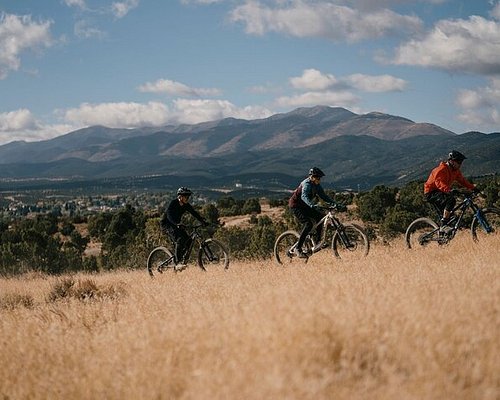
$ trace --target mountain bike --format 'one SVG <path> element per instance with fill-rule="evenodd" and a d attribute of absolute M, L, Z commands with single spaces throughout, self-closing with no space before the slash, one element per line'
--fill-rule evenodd
<path fill-rule="evenodd" d="M 197 263 L 200 268 L 205 271 L 210 267 L 216 267 L 228 269 L 229 265 L 229 254 L 224 245 L 216 239 L 209 238 L 205 238 L 201 232 L 202 224 L 190 226 L 183 226 L 188 230 L 191 241 L 186 251 L 186 265 L 189 260 L 192 252 L 196 245 L 198 248 L 197 259 Z M 158 273 L 162 273 L 167 270 L 171 269 L 177 272 L 181 269 L 176 268 L 174 253 L 173 251 L 164 246 L 160 246 L 153 249 L 150 253 L 147 260 L 147 268 L 151 277 Z"/>
<path fill-rule="evenodd" d="M 334 255 L 340 259 L 357 259 L 368 254 L 370 246 L 368 236 L 361 227 L 353 223 L 343 224 L 334 214 L 336 207 L 321 207 L 322 210 L 327 212 L 324 217 L 315 224 L 304 242 L 302 250 L 306 254 L 307 258 L 300 258 L 295 255 L 295 250 L 300 234 L 294 230 L 288 230 L 284 232 L 276 239 L 274 247 L 274 256 L 276 261 L 280 264 L 291 263 L 299 261 L 306 262 L 311 255 L 331 246 Z M 322 232 L 320 240 L 316 242 L 313 234 L 320 225 L 322 225 Z M 333 231 L 333 236 L 330 241 L 331 234 Z"/>
<path fill-rule="evenodd" d="M 461 202 L 453 208 L 449 221 L 445 225 L 441 226 L 430 218 L 424 217 L 418 218 L 411 223 L 408 227 L 405 234 L 405 241 L 408 248 L 415 248 L 421 246 L 426 246 L 432 243 L 436 243 L 440 245 L 446 244 L 452 240 L 458 231 L 466 225 L 464 221 L 464 215 L 469 208 L 472 212 L 473 216 L 470 228 L 472 239 L 478 243 L 482 236 L 497 234 L 500 232 L 500 209 L 494 208 L 481 208 L 473 201 L 480 193 L 468 192 L 461 192 L 457 191 L 457 195 L 463 198 Z M 435 206 L 438 221 L 441 219 L 442 210 Z"/>

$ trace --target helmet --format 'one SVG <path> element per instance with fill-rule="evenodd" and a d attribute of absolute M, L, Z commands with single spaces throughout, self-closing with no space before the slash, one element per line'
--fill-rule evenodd
<path fill-rule="evenodd" d="M 180 187 L 177 191 L 177 195 L 186 195 L 188 196 L 192 194 L 192 191 L 190 190 L 186 187 Z"/>
<path fill-rule="evenodd" d="M 326 176 L 325 175 L 322 170 L 317 167 L 314 167 L 309 170 L 309 176 L 313 176 L 320 177 Z"/>
<path fill-rule="evenodd" d="M 461 162 L 466 159 L 466 156 L 456 150 L 452 150 L 449 154 L 449 155 L 448 159 L 451 160 L 459 162 Z"/>

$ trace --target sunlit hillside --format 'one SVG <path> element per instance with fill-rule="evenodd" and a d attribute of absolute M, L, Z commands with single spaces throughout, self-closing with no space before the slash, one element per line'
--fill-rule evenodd
<path fill-rule="evenodd" d="M 447 246 L 410 252 L 398 241 L 388 246 L 373 246 L 367 258 L 348 264 L 335 260 L 327 250 L 312 257 L 307 264 L 282 267 L 270 260 L 262 262 L 232 262 L 229 270 L 203 272 L 194 265 L 180 273 L 166 273 L 153 281 L 143 268 L 138 271 L 58 277 L 31 275 L 0 281 L 0 399 L 390 399 L 498 399 L 500 395 L 500 238 L 491 237 L 476 245 L 465 232 Z"/>

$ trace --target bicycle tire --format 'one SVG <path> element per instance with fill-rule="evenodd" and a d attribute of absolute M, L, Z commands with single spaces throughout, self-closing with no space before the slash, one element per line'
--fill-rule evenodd
<path fill-rule="evenodd" d="M 300 236 L 299 233 L 293 230 L 289 230 L 284 232 L 276 239 L 274 247 L 274 256 L 277 263 L 281 265 L 290 264 L 294 262 L 297 263 L 302 263 L 307 262 L 308 258 L 302 258 L 296 257 L 291 250 L 294 244 L 296 244 Z M 302 250 L 306 253 L 311 253 L 312 243 L 310 237 L 308 236 L 305 241 Z"/>
<path fill-rule="evenodd" d="M 405 241 L 406 245 L 409 249 L 414 248 L 421 247 L 425 246 L 434 240 L 438 244 L 438 237 L 439 233 L 438 230 L 439 226 L 435 222 L 429 218 L 421 217 L 413 221 L 408 227 L 405 233 Z M 434 230 L 435 232 L 431 234 Z"/>
<path fill-rule="evenodd" d="M 213 267 L 223 267 L 223 269 L 229 269 L 229 254 L 225 247 L 222 243 L 217 240 L 213 239 L 206 239 L 202 244 L 198 252 L 198 265 L 202 270 L 206 271 L 208 266 Z"/>
<path fill-rule="evenodd" d="M 487 222 L 490 227 L 493 230 L 489 233 L 484 229 L 476 216 L 475 215 L 473 219 L 471 225 L 471 231 L 472 237 L 475 242 L 480 242 L 482 237 L 483 238 L 489 235 L 498 235 L 500 232 L 500 209 L 494 208 L 486 208 L 482 210 L 483 217 Z"/>
<path fill-rule="evenodd" d="M 332 249 L 335 256 L 340 259 L 349 260 L 354 260 L 361 257 L 365 257 L 369 254 L 370 245 L 368 237 L 362 228 L 355 224 L 346 224 L 344 227 L 344 231 L 349 239 L 350 247 L 346 247 L 339 231 L 336 231 L 332 240 Z"/>
<path fill-rule="evenodd" d="M 147 260 L 147 269 L 151 277 L 158 273 L 163 273 L 163 272 L 173 260 L 173 255 L 171 251 L 165 247 L 161 246 L 153 249 L 150 253 Z M 172 260 L 163 265 L 169 259 Z"/>

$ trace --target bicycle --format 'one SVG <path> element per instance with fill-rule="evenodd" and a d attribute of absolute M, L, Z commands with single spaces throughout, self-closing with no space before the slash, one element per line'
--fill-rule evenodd
<path fill-rule="evenodd" d="M 274 247 L 274 254 L 276 261 L 280 264 L 291 263 L 297 260 L 307 262 L 309 257 L 318 252 L 330 246 L 335 256 L 340 259 L 356 259 L 368 254 L 370 246 L 368 236 L 361 227 L 353 223 L 343 224 L 334 214 L 336 207 L 321 207 L 319 208 L 327 212 L 324 217 L 315 224 L 311 230 L 311 233 L 307 236 L 302 249 L 307 256 L 306 258 L 298 258 L 294 253 L 300 234 L 294 230 L 288 230 L 284 232 L 276 239 Z M 319 225 L 323 226 L 320 242 L 316 243 L 313 234 Z M 333 231 L 333 238 L 329 244 L 328 231 Z"/>
<path fill-rule="evenodd" d="M 196 243 L 198 245 L 197 264 L 202 270 L 206 271 L 208 266 L 222 267 L 225 269 L 229 269 L 229 254 L 224 245 L 216 239 L 210 238 L 205 238 L 200 231 L 203 225 L 183 226 L 192 232 L 189 233 L 191 241 L 189 246 L 186 251 L 186 262 L 189 261 L 193 249 Z M 151 277 L 154 277 L 155 273 L 162 273 L 166 270 L 171 269 L 177 272 L 181 270 L 176 268 L 175 261 L 174 252 L 163 246 L 158 246 L 151 251 L 147 260 L 147 268 Z"/>
<path fill-rule="evenodd" d="M 417 218 L 408 227 L 405 234 L 405 241 L 408 248 L 422 247 L 434 242 L 440 245 L 447 244 L 454 238 L 456 234 L 465 224 L 464 219 L 464 215 L 469 208 L 473 213 L 473 218 L 470 227 L 472 238 L 475 242 L 480 241 L 481 236 L 494 234 L 499 232 L 500 226 L 500 209 L 494 208 L 480 208 L 473 200 L 480 194 L 473 192 L 458 192 L 456 193 L 464 199 L 452 209 L 451 217 L 445 225 L 441 226 L 430 218 L 424 217 Z M 441 218 L 442 210 L 435 206 L 438 220 Z"/>

